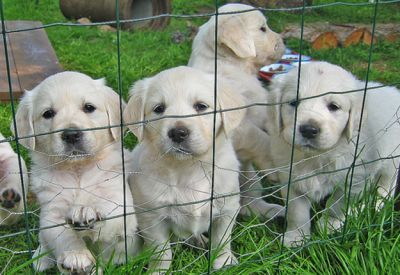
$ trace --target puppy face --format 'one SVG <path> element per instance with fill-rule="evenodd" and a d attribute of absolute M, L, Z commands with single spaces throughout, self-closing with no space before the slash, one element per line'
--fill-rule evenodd
<path fill-rule="evenodd" d="M 299 90 L 299 96 L 300 100 L 296 102 L 297 78 L 297 70 L 292 70 L 285 77 L 274 82 L 272 86 L 274 98 L 270 101 L 276 103 L 283 102 L 282 106 L 277 104 L 275 108 L 269 107 L 270 118 L 275 119 L 275 129 L 288 144 L 292 144 L 293 138 L 293 132 L 295 135 L 295 146 L 299 149 L 305 151 L 315 150 L 320 151 L 328 150 L 333 147 L 344 137 L 350 138 L 359 118 L 360 108 L 356 95 L 352 93 L 348 94 L 330 94 L 322 96 L 317 96 L 325 93 L 334 92 L 343 92 L 357 89 L 357 82 L 354 76 L 337 66 L 323 62 L 313 62 L 302 66 Z M 297 117 L 296 130 L 293 129 L 294 125 L 295 111 L 297 105 Z"/>
<path fill-rule="evenodd" d="M 82 131 L 87 128 L 104 127 L 119 124 L 119 97 L 113 90 L 107 87 L 102 79 L 94 80 L 84 74 L 73 72 L 64 72 L 49 77 L 31 91 L 27 92 L 21 102 L 16 115 L 17 127 L 19 136 L 36 135 L 56 131 L 56 133 L 41 135 L 27 139 L 22 139 L 21 143 L 37 152 L 56 157 L 67 158 L 74 160 L 87 155 L 93 155 L 119 137 L 119 129 L 115 128 L 98 130 Z"/>
<path fill-rule="evenodd" d="M 273 63 L 281 58 L 285 47 L 280 35 L 274 32 L 268 27 L 266 18 L 259 10 L 235 14 L 221 14 L 218 18 L 219 45 L 228 48 L 235 55 L 240 58 L 248 58 L 252 59 L 255 66 L 259 68 L 260 66 Z M 219 10 L 220 13 L 228 13 L 238 11 L 242 11 L 254 9 L 254 7 L 241 4 L 229 4 L 222 6 Z M 215 31 L 214 17 L 209 22 L 210 33 Z"/>
<path fill-rule="evenodd" d="M 162 155 L 166 154 L 171 155 L 178 159 L 184 159 L 202 155 L 209 151 L 212 146 L 213 138 L 213 114 L 209 114 L 189 117 L 175 117 L 206 113 L 214 111 L 214 93 L 213 76 L 189 67 L 178 67 L 164 71 L 153 77 L 138 81 L 131 90 L 131 97 L 124 112 L 125 123 L 129 123 L 147 120 L 156 120 L 143 125 L 134 125 L 128 126 L 139 139 L 146 142 Z M 215 125 L 217 136 L 227 134 L 239 124 L 244 114 L 242 110 L 233 112 L 217 113 Z M 242 105 L 241 98 L 231 96 L 226 88 L 221 85 L 218 89 L 218 104 L 217 109 L 233 108 Z M 167 118 L 161 118 L 164 116 L 175 116 Z"/>

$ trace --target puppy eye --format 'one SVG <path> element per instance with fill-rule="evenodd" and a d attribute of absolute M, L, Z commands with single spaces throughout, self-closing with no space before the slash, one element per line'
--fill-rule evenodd
<path fill-rule="evenodd" d="M 164 113 L 165 109 L 166 109 L 165 104 L 160 104 L 156 105 L 153 109 L 153 113 L 154 112 L 158 114 L 160 114 Z"/>
<path fill-rule="evenodd" d="M 86 103 L 83 108 L 83 111 L 86 113 L 91 113 L 95 111 L 96 109 L 97 108 L 93 105 L 89 103 Z"/>
<path fill-rule="evenodd" d="M 335 103 L 331 102 L 333 103 L 331 103 L 327 106 L 330 111 L 334 112 L 340 109 L 340 106 Z"/>
<path fill-rule="evenodd" d="M 299 101 L 297 100 L 293 100 L 289 102 L 289 105 L 293 107 L 295 107 L 299 105 Z"/>
<path fill-rule="evenodd" d="M 266 27 L 264 26 L 259 29 L 263 32 L 266 32 Z"/>
<path fill-rule="evenodd" d="M 43 118 L 48 119 L 53 118 L 55 116 L 56 112 L 52 109 L 49 109 L 45 111 L 42 115 Z"/>
<path fill-rule="evenodd" d="M 194 107 L 194 108 L 197 112 L 201 112 L 205 111 L 209 107 L 206 103 L 198 102 L 199 103 L 195 103 L 193 107 Z"/>

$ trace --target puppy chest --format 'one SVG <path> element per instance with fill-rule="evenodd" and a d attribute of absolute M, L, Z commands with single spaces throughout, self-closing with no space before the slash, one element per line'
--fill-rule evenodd
<path fill-rule="evenodd" d="M 164 194 L 164 199 L 161 204 L 168 206 L 164 210 L 163 215 L 167 216 L 172 224 L 175 231 L 183 233 L 178 235 L 186 235 L 182 232 L 188 232 L 192 234 L 199 234 L 207 230 L 210 217 L 210 204 L 208 192 L 202 191 L 201 190 L 195 191 L 194 190 L 188 191 L 187 188 L 182 189 L 180 188 L 172 188 Z"/>
<path fill-rule="evenodd" d="M 53 173 L 45 173 L 33 175 L 32 180 L 32 190 L 43 203 L 48 203 L 55 200 L 62 200 L 67 203 L 71 204 L 93 202 L 101 200 L 107 200 L 114 188 L 112 187 L 117 184 L 114 182 L 119 182 L 122 190 L 122 176 L 120 181 L 118 181 L 118 177 L 97 172 L 97 173 L 78 174 L 71 172 L 66 172 L 56 171 Z"/>
<path fill-rule="evenodd" d="M 208 230 L 210 219 L 210 212 L 209 203 L 204 203 L 200 205 L 193 207 L 188 207 L 178 206 L 170 207 L 166 210 L 168 218 L 172 226 L 172 229 L 176 235 L 183 237 L 193 234 L 198 235 Z"/>
<path fill-rule="evenodd" d="M 313 200 L 318 201 L 322 199 L 327 195 L 331 193 L 337 181 L 337 177 L 328 173 L 327 175 L 322 172 L 327 172 L 323 169 L 314 167 L 310 167 L 310 169 L 301 169 L 299 170 L 295 169 L 295 175 L 294 179 L 293 186 L 299 193 L 304 194 L 308 197 Z"/>

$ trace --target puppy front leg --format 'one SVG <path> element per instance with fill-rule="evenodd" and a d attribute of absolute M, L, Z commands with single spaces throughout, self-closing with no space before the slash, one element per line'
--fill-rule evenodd
<path fill-rule="evenodd" d="M 242 168 L 243 172 L 241 172 L 239 178 L 241 194 L 241 215 L 250 216 L 254 213 L 256 215 L 264 221 L 268 221 L 276 217 L 284 216 L 285 211 L 285 207 L 277 204 L 269 203 L 263 200 L 262 191 L 262 187 L 260 182 L 260 178 L 254 170 L 253 166 L 249 163 L 245 163 Z"/>
<path fill-rule="evenodd" d="M 172 253 L 170 245 L 169 237 L 170 233 L 168 224 L 164 220 L 153 219 L 139 225 L 142 229 L 142 234 L 147 246 L 154 248 L 154 252 L 150 260 L 149 266 L 149 270 L 154 274 L 162 274 L 167 272 L 170 267 L 172 259 Z"/>
<path fill-rule="evenodd" d="M 213 268 L 217 270 L 227 265 L 233 265 L 238 264 L 238 260 L 233 254 L 231 250 L 231 237 L 232 229 L 236 219 L 236 213 L 224 213 L 224 216 L 220 216 L 213 220 L 212 227 L 211 238 L 211 242 L 212 252 L 217 251 L 217 255 L 215 259 L 213 264 Z"/>
<path fill-rule="evenodd" d="M 33 268 L 38 272 L 43 272 L 48 269 L 53 267 L 55 265 L 56 261 L 53 256 L 50 249 L 45 246 L 44 242 L 39 242 L 41 243 L 37 248 L 32 258 L 33 259 L 37 258 L 37 260 L 33 261 Z M 40 235 L 39 234 L 39 239 L 41 239 Z"/>
<path fill-rule="evenodd" d="M 331 233 L 341 228 L 344 222 L 345 216 L 344 217 L 345 201 L 345 195 L 342 189 L 337 188 L 330 197 L 327 202 L 326 209 L 327 213 L 320 218 L 317 223 L 322 230 Z"/>
<path fill-rule="evenodd" d="M 22 217 L 23 207 L 23 195 L 19 170 L 18 159 L 16 155 L 15 155 L 8 152 L 0 156 L 0 225 L 10 225 L 15 223 Z M 28 183 L 27 171 L 23 159 L 21 159 L 25 195 L 26 195 Z M 0 144 L 0 148 L 5 147 L 9 150 L 11 149 L 9 144 Z"/>
<path fill-rule="evenodd" d="M 291 188 L 289 195 L 287 218 L 287 228 L 283 238 L 284 238 L 284 245 L 288 247 L 292 247 L 296 246 L 301 245 L 305 237 L 310 235 L 311 226 L 310 213 L 311 204 L 308 198 L 304 194 L 300 194 Z M 285 198 L 287 197 L 287 188 L 282 190 L 282 197 Z"/>
<path fill-rule="evenodd" d="M 73 272 L 80 273 L 89 272 L 95 263 L 95 260 L 91 253 L 87 248 L 84 242 L 69 225 L 57 225 L 65 223 L 65 217 L 60 213 L 53 210 L 57 208 L 56 204 L 54 207 L 48 207 L 48 210 L 42 208 L 41 217 L 41 227 L 50 227 L 49 229 L 45 229 L 40 232 L 40 243 L 43 248 L 47 247 L 54 255 L 56 259 L 58 267 L 61 272 Z"/>

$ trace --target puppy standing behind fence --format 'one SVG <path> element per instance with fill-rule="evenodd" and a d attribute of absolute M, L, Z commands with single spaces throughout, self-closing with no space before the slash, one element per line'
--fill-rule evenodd
<path fill-rule="evenodd" d="M 126 253 L 133 254 L 136 247 L 136 218 L 133 214 L 126 217 L 127 232 L 124 232 L 124 222 L 122 217 L 104 220 L 124 213 L 124 202 L 120 132 L 120 128 L 107 128 L 120 123 L 119 97 L 112 89 L 106 86 L 103 79 L 94 80 L 83 74 L 75 72 L 64 72 L 49 77 L 31 91 L 27 91 L 20 103 L 16 116 L 19 136 L 37 135 L 26 139 L 21 139 L 21 143 L 31 150 L 32 163 L 31 176 L 32 190 L 36 195 L 41 206 L 40 227 L 49 227 L 40 231 L 39 235 L 40 247 L 36 250 L 34 258 L 43 253 L 49 253 L 35 262 L 35 268 L 41 272 L 57 263 L 61 272 L 89 272 L 95 264 L 95 259 L 84 242 L 84 237 L 100 245 L 100 255 L 107 261 L 114 252 L 113 259 L 114 263 L 123 263 L 125 259 L 125 240 L 128 246 Z M 126 212 L 133 212 L 133 202 L 129 187 L 126 187 Z M 130 162 L 129 155 L 125 154 L 127 167 Z M 104 129 L 84 130 L 95 127 L 106 127 Z"/>
<path fill-rule="evenodd" d="M 124 122 L 129 123 L 157 119 L 145 124 L 128 126 L 138 138 L 140 142 L 134 150 L 134 169 L 129 180 L 137 208 L 139 227 L 147 244 L 157 249 L 148 268 L 153 271 L 168 270 L 172 257 L 169 239 L 171 232 L 181 238 L 195 237 L 200 238 L 202 233 L 207 232 L 212 219 L 212 234 L 211 243 L 213 251 L 217 255 L 213 264 L 214 269 L 219 269 L 225 265 L 238 262 L 231 251 L 230 244 L 231 233 L 239 207 L 239 189 L 238 174 L 239 164 L 229 138 L 231 133 L 239 124 L 244 114 L 241 110 L 220 113 L 216 113 L 215 136 L 215 158 L 214 189 L 212 195 L 213 145 L 213 114 L 200 114 L 217 110 L 237 107 L 242 104 L 240 96 L 232 96 L 230 88 L 220 82 L 218 88 L 218 105 L 214 107 L 214 94 L 213 75 L 188 67 L 177 67 L 160 73 L 156 76 L 139 81 L 132 87 L 130 99 L 124 112 Z M 213 214 L 210 218 L 210 195 L 215 197 L 212 203 Z M 192 117 L 175 117 L 186 115 L 200 115 Z M 170 118 L 162 118 L 162 116 L 175 116 Z"/>
<path fill-rule="evenodd" d="M 294 158 L 291 187 L 283 189 L 283 199 L 289 191 L 287 229 L 284 239 L 287 246 L 300 244 L 304 237 L 310 234 L 310 209 L 312 201 L 321 201 L 326 195 L 333 193 L 327 205 L 327 219 L 323 218 L 319 221 L 320 226 L 325 227 L 329 230 L 338 229 L 344 221 L 345 195 L 345 184 L 349 184 L 350 180 L 349 168 L 353 161 L 362 105 L 363 91 L 365 83 L 356 79 L 353 75 L 338 66 L 323 62 L 312 62 L 302 65 L 299 90 L 300 101 L 296 101 L 297 79 L 298 70 L 293 70 L 283 77 L 275 80 L 272 85 L 270 103 L 277 104 L 268 108 L 271 121 L 269 127 L 272 138 L 272 154 L 275 166 L 280 168 L 279 178 L 281 184 L 287 184 L 289 177 L 288 168 L 291 157 L 291 149 L 294 145 Z M 393 195 L 400 152 L 399 144 L 400 130 L 399 120 L 400 114 L 400 93 L 394 86 L 367 90 L 366 102 L 362 124 L 352 187 L 352 195 L 360 195 L 370 182 L 377 183 L 379 194 L 384 197 Z M 297 105 L 296 129 L 294 130 L 294 114 Z M 381 86 L 381 84 L 370 82 L 369 87 Z M 340 93 L 358 89 L 362 91 L 348 93 Z M 293 134 L 296 142 L 292 146 Z"/>
<path fill-rule="evenodd" d="M 0 143 L 0 219 L 0 225 L 10 225 L 15 223 L 22 217 L 24 209 L 22 198 L 23 194 L 17 154 L 12 149 L 8 142 Z M 28 186 L 29 185 L 27 170 L 24 161 L 21 156 L 21 170 L 23 174 L 23 178 L 25 195 L 27 194 Z M 4 140 L 3 134 L 0 134 L 0 140 Z"/>
<path fill-rule="evenodd" d="M 240 4 L 228 4 L 218 8 L 218 29 L 215 25 L 215 15 L 201 27 L 193 42 L 192 53 L 188 65 L 210 73 L 214 73 L 215 59 L 215 50 L 217 54 L 217 67 L 218 79 L 224 79 L 232 83 L 235 88 L 233 96 L 240 96 L 244 97 L 246 105 L 266 103 L 266 91 L 257 78 L 259 67 L 270 64 L 281 58 L 284 51 L 284 45 L 280 36 L 269 29 L 265 18 L 262 13 L 251 6 Z M 262 170 L 268 174 L 270 173 L 271 163 L 269 137 L 265 130 L 265 126 L 267 119 L 265 106 L 254 106 L 246 109 L 246 116 L 240 125 L 234 132 L 232 139 L 235 150 L 241 163 L 241 173 L 240 181 L 242 196 L 241 203 L 243 207 L 241 213 L 248 215 L 252 213 L 260 215 L 265 218 L 269 218 L 284 215 L 283 206 L 269 204 L 262 200 L 261 187 L 257 174 L 252 165 L 252 161 Z M 219 36 L 215 44 L 215 31 Z"/>

